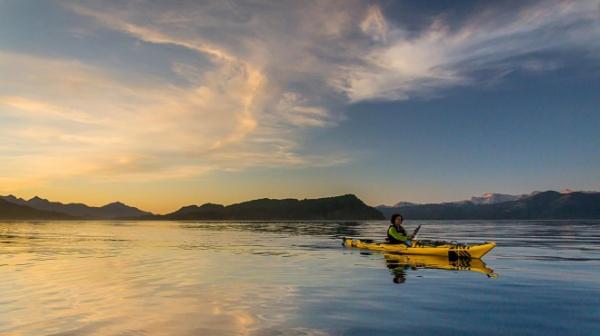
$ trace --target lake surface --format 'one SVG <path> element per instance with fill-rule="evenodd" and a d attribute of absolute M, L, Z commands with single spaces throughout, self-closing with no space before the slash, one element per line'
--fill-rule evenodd
<path fill-rule="evenodd" d="M 467 242 L 496 241 L 499 245 L 483 258 L 485 268 L 495 271 L 489 275 L 477 271 L 435 269 L 429 265 L 408 263 L 403 259 L 341 247 L 342 236 L 381 238 L 387 229 L 386 222 L 300 222 L 292 223 L 236 222 L 143 222 L 125 221 L 49 222 L 0 222 L 0 335 L 382 335 L 399 334 L 430 335 L 600 335 L 600 221 L 407 221 L 405 226 L 409 231 L 421 223 L 420 238 L 446 239 Z"/>

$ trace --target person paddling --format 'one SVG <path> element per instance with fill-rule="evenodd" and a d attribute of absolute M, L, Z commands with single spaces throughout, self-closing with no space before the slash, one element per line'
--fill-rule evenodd
<path fill-rule="evenodd" d="M 403 219 L 402 215 L 398 214 L 393 214 L 391 218 L 391 224 L 388 228 L 387 233 L 387 239 L 388 243 L 394 244 L 398 244 L 402 243 L 410 247 L 412 246 L 411 239 L 413 238 L 408 236 L 405 230 L 402 226 Z"/>

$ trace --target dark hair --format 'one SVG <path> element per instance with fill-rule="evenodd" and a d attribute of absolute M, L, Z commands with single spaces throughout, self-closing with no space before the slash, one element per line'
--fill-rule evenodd
<path fill-rule="evenodd" d="M 397 213 L 395 214 L 393 214 L 390 221 L 392 223 L 390 224 L 395 224 L 395 219 L 398 217 L 400 217 L 401 221 L 403 221 L 403 216 Z"/>

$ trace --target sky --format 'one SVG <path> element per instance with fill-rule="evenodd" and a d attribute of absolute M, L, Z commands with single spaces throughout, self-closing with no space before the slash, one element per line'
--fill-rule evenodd
<path fill-rule="evenodd" d="M 459 200 L 489 192 L 519 194 L 539 190 L 600 190 L 600 1 L 312 1 L 66 1 L 0 0 L 0 193 L 28 198 L 37 195 L 54 200 L 102 205 L 117 200 L 158 213 L 173 211 L 183 205 L 211 202 L 227 204 L 258 198 L 309 198 L 353 193 L 370 205 L 393 204 L 399 201 L 432 202 Z"/>

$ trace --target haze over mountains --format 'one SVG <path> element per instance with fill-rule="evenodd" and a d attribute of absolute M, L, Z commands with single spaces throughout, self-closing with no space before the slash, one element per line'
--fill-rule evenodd
<path fill-rule="evenodd" d="M 44 199 L 37 196 L 27 200 L 13 196 L 0 196 L 0 219 L 129 219 L 152 220 L 374 220 L 388 218 L 394 213 L 398 212 L 408 219 L 584 219 L 589 218 L 600 219 L 600 192 L 575 192 L 568 189 L 561 192 L 549 191 L 518 195 L 492 193 L 462 201 L 426 204 L 418 204 L 407 202 L 400 202 L 393 206 L 379 206 L 375 208 L 367 205 L 357 197 L 351 194 L 315 199 L 259 199 L 225 206 L 218 204 L 189 205 L 169 214 L 157 215 L 116 201 L 98 208 L 80 203 L 65 204 Z"/>

